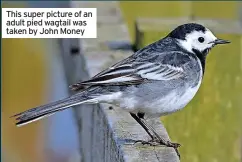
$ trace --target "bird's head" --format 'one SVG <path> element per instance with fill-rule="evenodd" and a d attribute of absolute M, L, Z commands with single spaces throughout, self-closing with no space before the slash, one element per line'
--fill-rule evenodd
<path fill-rule="evenodd" d="M 192 23 L 188 23 L 188 24 L 181 25 L 174 29 L 168 36 L 176 39 L 181 47 L 188 51 L 196 54 L 198 53 L 202 54 L 207 55 L 211 48 L 212 48 L 216 45 L 221 44 L 231 43 L 229 41 L 225 40 L 219 39 L 216 37 L 214 35 L 210 30 L 203 26 L 199 24 Z"/>

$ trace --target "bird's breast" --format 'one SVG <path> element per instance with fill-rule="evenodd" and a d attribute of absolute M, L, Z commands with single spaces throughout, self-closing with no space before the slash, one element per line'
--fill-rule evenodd
<path fill-rule="evenodd" d="M 148 116 L 155 117 L 167 115 L 182 109 L 183 108 L 191 101 L 197 92 L 201 84 L 201 79 L 198 84 L 196 86 L 192 86 L 171 91 L 171 92 L 166 95 L 162 97 L 152 101 L 153 102 L 149 101 L 145 102 L 142 107 L 143 107 L 141 111 L 147 114 Z"/>

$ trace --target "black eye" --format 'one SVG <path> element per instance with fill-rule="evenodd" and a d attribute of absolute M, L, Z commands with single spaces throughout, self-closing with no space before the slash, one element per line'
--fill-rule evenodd
<path fill-rule="evenodd" d="M 202 43 L 204 42 L 204 38 L 203 37 L 199 37 L 198 40 L 201 44 Z"/>

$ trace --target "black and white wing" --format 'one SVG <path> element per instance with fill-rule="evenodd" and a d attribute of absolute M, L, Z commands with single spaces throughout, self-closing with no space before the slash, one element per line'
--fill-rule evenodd
<path fill-rule="evenodd" d="M 150 80 L 168 80 L 177 79 L 183 76 L 184 76 L 184 72 L 182 67 L 177 67 L 172 65 L 166 64 L 152 63 L 148 63 L 137 67 L 137 71 L 136 73 L 142 78 Z"/>
<path fill-rule="evenodd" d="M 119 62 L 105 70 L 99 73 L 93 77 L 89 80 L 77 83 L 70 86 L 70 87 L 72 90 L 76 90 L 85 89 L 86 86 L 99 85 L 118 85 L 133 84 L 137 84 L 142 83 L 144 79 L 137 75 L 135 75 L 135 69 L 133 66 L 134 59 L 131 56 Z"/>
<path fill-rule="evenodd" d="M 148 60 L 146 61 L 142 60 L 138 60 L 131 57 L 128 58 L 116 64 L 101 72 L 89 80 L 75 84 L 70 86 L 72 90 L 77 90 L 82 89 L 86 86 L 101 85 L 126 85 L 139 84 L 147 81 L 158 80 L 167 80 L 176 79 L 181 77 L 184 76 L 184 71 L 182 67 L 174 64 L 170 64 L 170 61 L 166 63 L 161 63 L 158 61 L 152 62 Z"/>

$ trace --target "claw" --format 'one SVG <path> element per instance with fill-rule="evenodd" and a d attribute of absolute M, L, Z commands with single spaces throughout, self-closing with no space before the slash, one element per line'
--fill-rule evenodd
<path fill-rule="evenodd" d="M 162 141 L 157 140 L 159 139 L 153 139 L 149 141 L 138 140 L 134 142 L 134 144 L 139 143 L 141 143 L 143 145 L 148 145 L 153 146 L 164 145 L 168 147 L 173 147 L 175 150 L 180 160 L 180 155 L 177 148 L 181 146 L 179 143 L 173 143 L 169 141 L 166 141 L 165 143 Z"/>
<path fill-rule="evenodd" d="M 176 152 L 176 153 L 180 160 L 180 156 L 181 157 L 179 152 L 177 148 L 174 148 Z"/>
<path fill-rule="evenodd" d="M 169 147 L 177 148 L 181 146 L 179 143 L 173 143 L 169 141 L 167 141 L 166 146 Z"/>
<path fill-rule="evenodd" d="M 173 143 L 169 141 L 167 141 L 167 145 L 165 146 L 169 147 L 173 147 L 175 149 L 176 153 L 180 160 L 180 154 L 178 150 L 178 147 L 182 146 L 178 143 Z"/>
<path fill-rule="evenodd" d="M 165 141 L 156 141 L 162 145 L 164 145 L 168 147 L 171 147 L 175 149 L 176 153 L 180 160 L 180 154 L 178 150 L 178 147 L 182 146 L 178 143 L 173 143 L 169 141 L 163 142 Z"/>
<path fill-rule="evenodd" d="M 134 144 L 139 143 L 143 144 L 141 145 L 145 145 L 156 146 L 161 144 L 155 141 L 151 141 L 153 140 L 149 141 L 137 140 L 137 142 L 136 140 Z"/>

